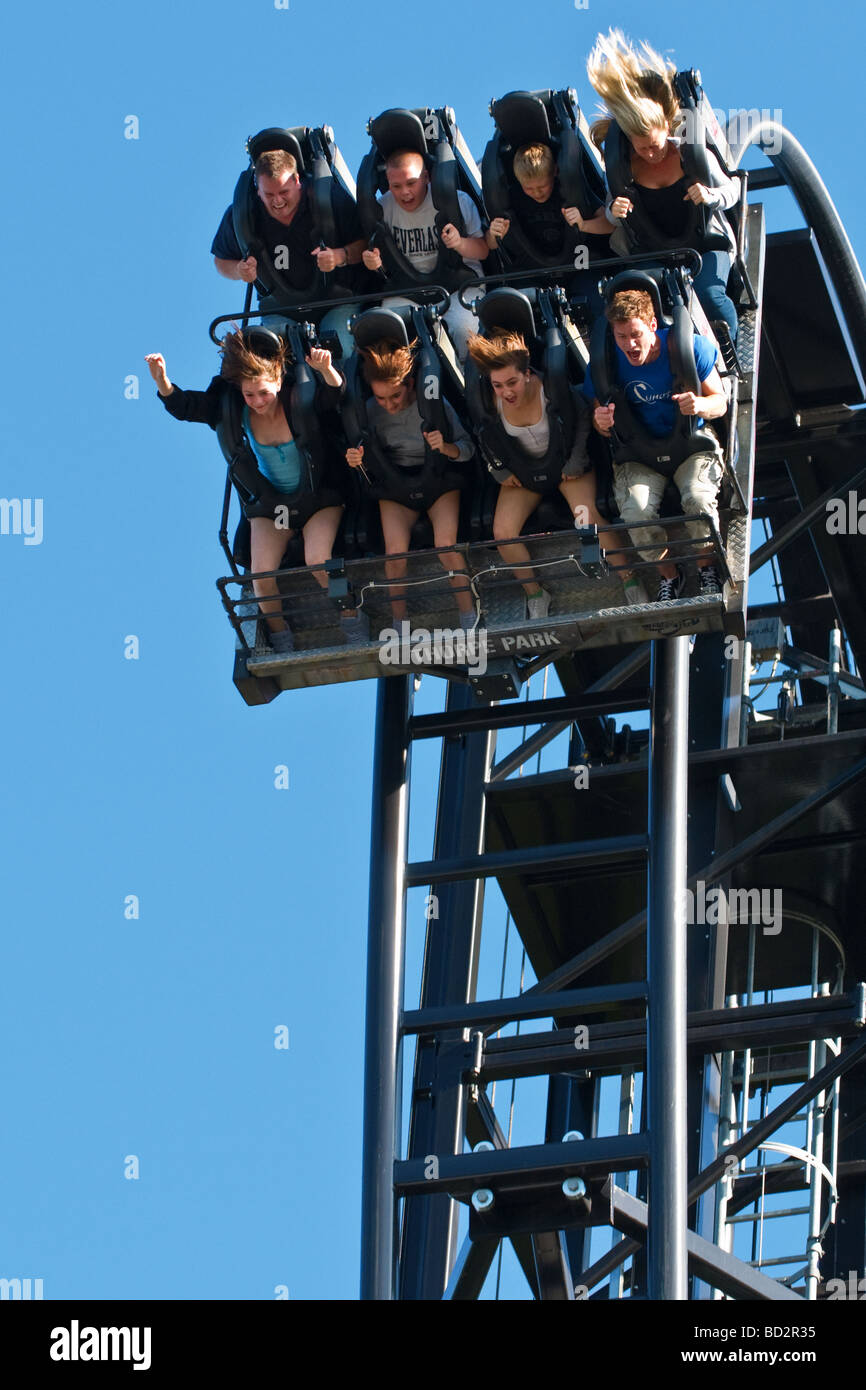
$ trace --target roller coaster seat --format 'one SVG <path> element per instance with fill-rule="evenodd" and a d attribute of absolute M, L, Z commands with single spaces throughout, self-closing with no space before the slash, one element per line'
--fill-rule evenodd
<path fill-rule="evenodd" d="M 465 224 L 458 197 L 459 192 L 467 193 L 474 201 L 482 218 L 486 217 L 477 171 L 469 169 L 456 141 L 452 113 L 443 108 L 391 108 L 367 123 L 372 146 L 360 165 L 357 180 L 357 201 L 363 232 L 380 251 L 394 289 L 404 285 L 440 283 L 452 290 L 472 278 L 472 272 L 457 253 L 440 244 L 436 266 L 431 272 L 422 274 L 398 248 L 395 239 L 386 224 L 378 195 L 388 192 L 386 160 L 397 151 L 408 150 L 420 155 L 429 174 L 432 199 L 436 212 L 435 227 L 438 235 L 449 222 L 464 236 Z"/>
<path fill-rule="evenodd" d="M 613 198 L 628 197 L 634 206 L 620 229 L 631 250 L 663 250 L 692 245 L 700 250 L 731 250 L 731 241 L 707 229 L 712 213 L 705 205 L 688 204 L 685 228 L 676 236 L 664 235 L 646 211 L 640 187 L 635 181 L 631 167 L 632 148 L 629 140 L 616 121 L 611 120 L 604 142 L 604 162 L 608 188 Z M 677 73 L 674 79 L 682 119 L 679 149 L 684 176 L 690 182 L 697 181 L 711 187 L 713 180 L 707 147 L 714 144 L 713 153 L 725 170 L 725 151 L 713 139 L 703 110 L 707 105 L 696 73 L 690 70 Z"/>
<path fill-rule="evenodd" d="M 372 392 L 363 375 L 360 352 L 356 351 L 343 365 L 346 378 L 346 390 L 342 408 L 344 433 L 350 446 L 364 445 L 364 467 L 371 480 L 360 484 L 362 499 L 355 534 L 356 549 L 368 553 L 383 549 L 378 520 L 378 499 L 386 495 L 424 513 L 435 495 L 441 494 L 443 479 L 447 479 L 464 492 L 460 533 L 468 534 L 468 498 L 473 475 L 470 466 L 458 464 L 459 472 L 440 454 L 425 445 L 425 463 L 414 469 L 391 463 L 376 441 L 369 412 Z M 406 348 L 414 344 L 416 399 L 423 431 L 441 431 L 447 443 L 452 441 L 452 428 L 444 404 L 446 398 L 459 416 L 465 415 L 465 407 L 442 355 L 433 310 L 415 305 L 401 305 L 397 308 L 372 308 L 360 314 L 349 325 L 358 350 L 384 340 Z M 417 521 L 412 533 L 412 546 L 432 546 L 432 528 L 425 514 Z"/>
<path fill-rule="evenodd" d="M 300 518 L 305 517 L 309 498 L 316 492 L 328 498 L 326 505 L 338 505 L 343 488 L 337 488 L 337 475 L 342 472 L 341 445 L 336 429 L 328 430 L 325 418 L 317 407 L 317 379 L 305 360 L 309 343 L 299 325 L 287 324 L 284 339 L 287 356 L 288 399 L 283 398 L 290 417 L 293 438 L 302 460 L 303 471 L 300 486 L 291 494 L 281 494 L 261 472 L 243 424 L 243 399 L 240 391 L 227 391 L 223 398 L 221 415 L 216 428 L 218 442 L 229 469 L 229 475 L 242 508 L 242 520 L 235 543 L 248 556 L 248 521 L 253 516 L 270 515 L 278 505 L 298 509 Z M 242 334 L 250 349 L 265 358 L 276 356 L 282 346 L 280 336 L 262 326 L 250 326 Z M 303 547 L 301 542 L 301 558 L 289 562 L 303 564 Z M 287 543 L 287 552 L 292 553 L 292 540 Z"/>
<path fill-rule="evenodd" d="M 515 179 L 513 172 L 513 159 L 518 147 L 532 143 L 544 144 L 551 149 L 557 164 L 559 185 L 564 206 L 577 206 L 585 218 L 592 218 L 604 203 L 605 192 L 600 170 L 580 135 L 575 92 L 571 91 L 514 91 L 490 103 L 490 110 L 497 128 L 482 157 L 482 181 L 485 203 L 490 216 L 510 218 L 509 241 L 518 252 L 522 262 L 542 268 L 573 260 L 575 246 L 583 240 L 578 228 L 567 227 L 563 253 L 548 257 L 526 236 L 513 210 Z"/>
<path fill-rule="evenodd" d="M 604 404 L 612 401 L 616 407 L 614 433 L 611 437 L 612 462 L 638 461 L 670 479 L 684 460 L 704 447 L 715 450 L 718 440 L 712 430 L 698 426 L 696 418 L 676 414 L 673 430 L 666 436 L 656 437 L 649 432 L 629 403 L 617 378 L 616 360 L 617 350 L 612 329 L 606 318 L 602 317 L 596 323 L 591 339 L 590 368 L 596 398 Z M 673 280 L 664 271 L 660 272 L 666 290 L 671 297 L 670 313 L 665 312 L 659 280 L 646 271 L 625 271 L 608 280 L 604 290 L 605 305 L 609 304 L 616 293 L 626 290 L 643 290 L 651 297 L 658 326 L 668 330 L 667 347 L 672 373 L 684 390 L 701 394 L 701 384 L 696 366 L 694 346 L 695 328 L 684 302 L 676 293 Z"/>
<path fill-rule="evenodd" d="M 563 437 L 569 453 L 579 417 L 585 408 L 570 370 L 572 359 L 563 337 L 558 317 L 558 300 L 551 290 L 540 290 L 537 295 L 535 309 L 525 293 L 505 287 L 491 291 L 475 303 L 482 333 L 489 335 L 497 327 L 520 335 L 526 343 L 532 367 L 541 375 L 552 415 L 561 423 Z M 484 435 L 498 418 L 494 395 L 489 379 L 469 359 L 466 375 L 466 401 L 475 434 L 485 453 Z M 574 522 L 568 506 L 556 489 L 537 489 L 543 492 L 543 500 L 525 526 L 528 531 L 565 529 Z M 475 501 L 478 531 L 486 535 L 492 534 L 492 522 L 500 486 L 488 470 L 485 484 Z M 523 483 L 532 490 L 532 467 L 527 462 Z M 486 461 L 488 469 L 492 466 L 488 457 Z"/>
<path fill-rule="evenodd" d="M 346 199 L 355 200 L 354 183 L 334 141 L 330 127 L 273 128 L 261 131 L 247 140 L 249 164 L 237 181 L 232 202 L 232 223 L 235 237 L 245 255 L 254 254 L 258 264 L 257 288 L 263 308 L 284 304 L 293 306 L 322 299 L 351 295 L 351 287 L 337 272 L 316 272 L 307 288 L 299 291 L 288 283 L 269 247 L 263 244 L 257 222 L 260 207 L 254 165 L 260 155 L 271 150 L 284 150 L 295 158 L 299 175 L 306 180 L 312 215 L 312 245 L 337 246 L 344 243 L 339 224 L 338 199 L 346 208 Z"/>

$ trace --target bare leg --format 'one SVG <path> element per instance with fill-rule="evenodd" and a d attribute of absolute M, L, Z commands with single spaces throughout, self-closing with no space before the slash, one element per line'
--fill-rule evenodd
<path fill-rule="evenodd" d="M 344 508 L 341 506 L 325 507 L 312 515 L 303 528 L 306 566 L 321 566 L 332 557 L 333 547 Z M 324 569 L 315 569 L 314 578 L 325 591 L 328 587 L 328 575 Z M 341 615 L 348 618 L 356 616 L 357 609 L 344 609 Z"/>
<path fill-rule="evenodd" d="M 541 495 L 519 486 L 503 484 L 500 489 L 493 523 L 494 537 L 497 542 L 518 535 L 528 518 L 538 505 Z M 515 576 L 523 586 L 528 596 L 532 596 L 538 592 L 540 585 L 530 564 L 530 556 L 527 547 L 519 542 L 506 545 L 498 544 L 499 553 L 506 564 L 520 566 L 514 570 Z"/>
<path fill-rule="evenodd" d="M 595 473 L 592 469 L 579 477 L 564 479 L 558 488 L 568 503 L 577 523 L 583 525 L 597 525 L 599 532 L 599 542 L 602 549 L 616 548 L 616 533 L 602 529 L 607 525 L 596 507 L 596 482 Z"/>
<path fill-rule="evenodd" d="M 459 519 L 460 491 L 456 490 L 442 495 L 428 508 L 428 514 L 433 526 L 435 547 L 440 548 L 456 544 Z M 460 613 L 471 613 L 475 610 L 464 560 L 458 550 L 443 552 L 439 558 L 444 567 L 455 572 L 450 582 L 454 589 L 457 606 Z"/>
<path fill-rule="evenodd" d="M 251 535 L 251 563 L 253 572 L 278 570 L 288 541 L 292 538 L 293 532 L 276 526 L 273 520 L 267 517 L 254 517 L 250 519 Z M 259 607 L 271 632 L 282 632 L 288 626 L 281 614 L 281 598 L 276 580 L 272 577 L 253 580 L 254 590 L 259 599 Z"/>
<path fill-rule="evenodd" d="M 387 555 L 402 554 L 409 549 L 411 530 L 420 513 L 391 500 L 383 499 L 379 503 L 381 521 Z M 393 619 L 398 622 L 406 618 L 407 613 L 404 588 L 390 590 Z M 407 565 L 405 558 L 395 560 L 385 559 L 385 576 L 390 580 L 405 577 Z"/>
<path fill-rule="evenodd" d="M 332 555 L 333 547 L 343 512 L 343 506 L 334 506 L 321 509 L 312 515 L 303 528 L 305 560 L 307 566 L 323 565 Z M 327 589 L 328 577 L 324 570 L 315 570 L 315 577 L 320 586 Z"/>

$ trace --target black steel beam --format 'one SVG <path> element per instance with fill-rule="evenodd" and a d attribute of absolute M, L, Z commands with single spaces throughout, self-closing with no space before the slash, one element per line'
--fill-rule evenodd
<path fill-rule="evenodd" d="M 754 605 L 750 605 L 748 611 L 749 620 L 759 620 L 766 617 L 777 616 L 787 625 L 813 621 L 823 621 L 829 628 L 837 614 L 836 602 L 831 593 L 823 593 L 804 599 Z"/>
<path fill-rule="evenodd" d="M 394 1188 L 401 1195 L 441 1191 L 467 1200 L 477 1188 L 541 1187 L 562 1182 L 568 1176 L 599 1177 L 610 1173 L 644 1168 L 648 1161 L 648 1140 L 645 1134 L 637 1133 L 555 1144 L 538 1145 L 469 1154 L 439 1156 L 437 1164 L 438 1174 L 430 1173 L 431 1165 L 423 1159 L 399 1161 L 394 1164 Z"/>
<path fill-rule="evenodd" d="M 700 771 L 706 776 L 729 772 L 735 778 L 740 764 L 759 759 L 766 762 L 767 777 L 773 775 L 772 760 L 778 757 L 782 762 L 790 758 L 792 752 L 802 754 L 805 760 L 817 761 L 816 752 L 830 749 L 858 754 L 864 749 L 864 730 L 856 730 L 829 736 L 825 734 L 818 736 L 811 734 L 787 737 L 784 741 L 758 746 L 741 746 L 698 748 L 689 754 L 690 771 Z M 525 794 L 527 788 L 537 788 L 555 784 L 567 778 L 567 769 L 526 775 L 518 781 L 512 780 L 489 790 L 489 795 L 495 796 L 497 802 L 504 801 L 512 795 L 519 797 Z M 618 767 L 598 767 L 595 774 L 615 777 L 625 770 Z M 820 693 L 822 704 L 827 691 L 822 687 Z"/>
<path fill-rule="evenodd" d="M 577 1131 L 587 1137 L 596 1137 L 598 1133 L 601 1096 L 601 1079 L 596 1077 L 587 1077 L 571 1074 L 549 1076 L 544 1138 L 546 1142 L 562 1141 L 565 1133 Z M 542 1229 L 562 1229 L 572 1274 L 584 1268 L 590 1247 L 590 1232 L 587 1224 L 565 1223 L 554 1221 Z M 570 1207 L 583 1206 L 584 1202 L 575 1202 L 567 1199 Z M 592 1219 L 592 1203 L 589 1197 L 590 1219 Z M 560 1201 L 565 1195 L 560 1191 Z"/>
<path fill-rule="evenodd" d="M 470 1301 L 478 1299 L 499 1245 L 499 1239 L 493 1238 L 471 1240 L 467 1236 L 459 1252 L 443 1296 L 443 1300 Z"/>
<path fill-rule="evenodd" d="M 600 986 L 543 996 L 525 994 L 497 1000 L 460 1005 L 445 1005 L 403 1012 L 401 1026 L 402 1034 L 426 1034 L 447 1029 L 471 1027 L 488 1028 L 519 1020 L 559 1015 L 577 1010 L 588 1012 L 604 1008 L 613 1003 L 646 999 L 647 987 L 645 981 L 618 985 Z"/>
<path fill-rule="evenodd" d="M 401 1090 L 399 1024 L 403 990 L 405 907 L 404 869 L 406 861 L 409 752 L 408 723 L 411 696 L 408 677 L 400 676 L 379 679 L 371 818 L 369 915 L 367 969 L 361 1243 L 361 1300 L 393 1300 L 397 1229 L 395 1199 L 391 1183 L 392 1167 L 398 1149 Z"/>
<path fill-rule="evenodd" d="M 563 1236 L 561 1231 L 541 1231 L 532 1237 L 540 1299 L 546 1301 L 574 1301 L 574 1286 Z"/>
<path fill-rule="evenodd" d="M 687 1263 L 691 1272 L 734 1299 L 773 1301 L 803 1301 L 801 1296 L 691 1231 L 686 1231 Z M 650 1247 L 653 1237 L 649 1206 L 611 1182 L 609 1189 L 611 1212 L 611 1224 L 618 1230 L 632 1238 L 636 1235 L 641 1242 L 649 1236 Z"/>
<path fill-rule="evenodd" d="M 493 1143 L 496 1149 L 506 1149 L 508 1145 L 506 1137 L 502 1130 L 490 1099 L 484 1090 L 477 1086 L 472 1089 L 467 1110 L 466 1137 L 472 1147 L 485 1140 Z"/>
<path fill-rule="evenodd" d="M 725 1147 L 722 1153 L 695 1178 L 689 1189 L 689 1199 L 693 1200 L 717 1181 L 728 1171 L 731 1157 L 742 1159 L 752 1152 L 821 1091 L 830 1086 L 836 1079 L 866 1059 L 866 1036 L 862 1036 L 859 1041 L 844 1049 L 823 1068 L 748 1130 L 741 1139 Z"/>
<path fill-rule="evenodd" d="M 478 878 L 505 877 L 523 873 L 543 872 L 562 867 L 604 867 L 619 864 L 624 872 L 643 863 L 646 857 L 647 839 L 645 835 L 624 835 L 557 845 L 526 847 L 522 849 L 440 860 L 418 861 L 408 864 L 406 880 L 409 887 Z"/>
<path fill-rule="evenodd" d="M 775 169 L 763 167 L 748 171 L 749 191 L 754 192 L 771 188 L 785 186 L 785 179 Z"/>
<path fill-rule="evenodd" d="M 718 1157 L 699 1174 L 689 1186 L 688 1199 L 690 1205 L 729 1171 L 731 1158 L 742 1160 L 796 1114 L 818 1094 L 831 1086 L 838 1076 L 842 1076 L 866 1061 L 866 1035 L 846 1049 L 776 1106 L 773 1111 L 755 1124 L 741 1139 L 725 1147 Z M 640 1242 L 627 1237 L 582 1273 L 582 1279 L 589 1289 L 608 1276 L 622 1263 L 641 1248 Z"/>
<path fill-rule="evenodd" d="M 536 753 L 573 724 L 574 720 L 561 720 L 546 723 L 518 747 L 494 765 L 489 772 L 489 782 L 503 780 Z M 580 697 L 574 696 L 568 698 L 588 698 L 600 692 L 615 689 L 640 671 L 648 660 L 648 650 L 639 645 L 636 650 L 615 665 L 600 678 L 587 686 Z M 558 672 L 561 667 L 561 662 L 557 667 Z"/>
<path fill-rule="evenodd" d="M 443 885 L 426 905 L 427 926 L 420 996 L 421 1013 L 430 1005 L 446 1012 L 451 1008 L 472 1008 L 465 1002 L 475 997 L 485 883 L 471 880 Z M 495 736 L 483 729 L 465 738 L 444 740 L 442 748 L 433 854 L 438 858 L 481 852 L 484 830 L 484 784 Z M 466 1091 L 453 1065 L 447 1065 L 443 1049 L 449 1039 L 419 1039 L 414 1068 L 408 1157 L 463 1151 Z M 408 1199 L 404 1205 L 399 1275 L 399 1298 L 426 1301 L 442 1298 L 457 1251 L 459 1208 L 447 1195 Z M 450 687 L 446 706 L 449 713 L 469 715 L 477 711 L 476 699 L 469 687 Z"/>
<path fill-rule="evenodd" d="M 866 476 L 866 467 L 860 469 L 847 480 L 830 486 L 795 517 L 776 531 L 765 543 L 754 550 L 750 555 L 749 572 L 753 574 L 782 549 L 811 526 L 818 517 L 826 515 L 826 503 L 832 499 L 843 496 L 850 490 L 855 489 Z"/>
<path fill-rule="evenodd" d="M 534 723 L 546 723 L 554 719 L 564 719 L 570 723 L 574 719 L 591 715 L 624 713 L 647 708 L 649 704 L 649 691 L 647 686 L 617 694 L 584 694 L 580 696 L 565 696 L 495 705 L 415 716 L 410 725 L 412 739 L 456 736 L 479 730 L 519 727 Z"/>
<path fill-rule="evenodd" d="M 792 1006 L 798 1001 L 747 1009 L 709 1011 L 688 1015 L 687 1044 L 690 1053 L 705 1056 L 728 1050 L 773 1048 L 822 1038 L 859 1036 L 863 1028 L 862 985 L 842 1002 L 833 997 L 825 1000 L 802 1001 L 811 1007 L 799 1009 Z M 486 1085 L 498 1080 L 572 1072 L 576 1064 L 574 1029 L 566 1028 L 492 1040 L 487 1043 L 481 1059 L 481 1080 Z M 646 1062 L 646 1027 L 642 1018 L 611 1024 L 591 1025 L 586 1045 L 578 1053 L 580 1068 L 594 1073 L 616 1071 L 625 1067 L 641 1070 Z"/>
<path fill-rule="evenodd" d="M 803 798 L 793 806 L 689 876 L 688 885 L 693 889 L 699 879 L 710 885 L 772 842 L 792 824 L 835 798 L 841 791 L 854 784 L 866 774 L 866 758 L 862 758 L 846 771 L 817 791 Z M 642 911 L 584 950 L 571 958 L 531 987 L 527 994 L 555 992 L 565 988 L 574 980 L 638 937 L 646 926 L 646 912 Z M 725 758 L 735 762 L 736 750 L 722 750 Z M 814 750 L 815 740 L 802 740 Z"/>

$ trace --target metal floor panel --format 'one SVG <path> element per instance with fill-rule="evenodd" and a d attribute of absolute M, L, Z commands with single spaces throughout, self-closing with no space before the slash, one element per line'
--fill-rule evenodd
<path fill-rule="evenodd" d="M 553 598 L 548 619 L 526 620 L 524 591 L 488 545 L 459 547 L 466 556 L 480 608 L 486 656 L 520 658 L 542 666 L 546 654 L 552 661 L 581 648 L 646 642 L 660 636 L 740 629 L 740 586 L 728 585 L 726 595 L 699 595 L 697 571 L 686 555 L 695 551 L 691 542 L 683 552 L 687 578 L 682 598 L 669 602 L 628 605 L 619 580 L 582 560 L 580 544 L 573 530 L 524 539 L 537 572 Z M 347 647 L 340 632 L 337 605 L 325 595 L 308 569 L 288 571 L 279 578 L 281 593 L 291 601 L 291 622 L 295 651 L 278 656 L 268 645 L 263 622 L 253 623 L 250 585 L 243 585 L 238 612 L 244 619 L 244 637 L 254 648 L 245 665 L 250 676 L 273 677 L 282 690 L 399 673 L 401 669 L 423 669 L 445 675 L 450 664 L 457 673 L 466 669 L 436 656 L 433 666 L 410 660 L 406 665 L 379 662 L 379 641 L 387 631 L 400 635 L 400 624 L 393 618 L 383 559 L 348 562 L 345 567 L 375 640 L 362 647 Z M 406 592 L 411 632 L 457 632 L 459 617 L 450 583 L 434 551 L 408 555 Z M 740 555 L 738 578 L 742 584 L 743 559 Z"/>

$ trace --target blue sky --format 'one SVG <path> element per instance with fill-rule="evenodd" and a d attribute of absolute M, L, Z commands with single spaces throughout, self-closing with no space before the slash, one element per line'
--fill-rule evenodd
<path fill-rule="evenodd" d="M 224 469 L 211 431 L 175 425 L 157 404 L 142 357 L 162 350 L 173 381 L 203 387 L 215 369 L 207 322 L 241 305 L 237 287 L 217 278 L 208 247 L 243 163 L 245 137 L 268 124 L 330 124 L 353 171 L 366 151 L 365 121 L 390 105 L 451 104 L 477 159 L 491 130 L 488 100 L 516 87 L 575 86 L 586 109 L 594 108 L 583 65 L 596 32 L 614 22 L 699 69 L 714 106 L 778 108 L 821 170 L 861 258 L 865 237 L 860 159 L 863 20 L 852 4 L 828 12 L 812 5 L 687 7 L 545 0 L 534 6 L 447 0 L 423 10 L 383 0 L 368 3 L 254 0 L 71 6 L 53 0 L 6 16 L 7 77 L 0 100 L 7 194 L 4 245 L 3 496 L 45 499 L 42 544 L 0 536 L 4 612 L 5 924 L 0 951 L 0 1076 L 5 1122 L 0 1140 L 2 1276 L 43 1278 L 45 1298 L 269 1299 L 284 1284 L 293 1298 L 350 1299 L 357 1296 L 368 820 L 375 683 L 294 692 L 261 709 L 247 709 L 231 683 L 233 641 L 213 584 L 225 565 L 216 539 Z M 435 793 L 435 748 L 417 748 L 412 857 L 428 858 Z M 410 905 L 409 967 L 417 967 L 424 912 L 416 895 Z M 770 225 L 789 226 L 796 214 L 775 194 Z M 437 708 L 444 687 L 425 680 L 418 708 Z M 512 940 L 507 990 L 518 988 L 519 955 Z M 276 764 L 290 768 L 289 790 L 274 790 Z M 124 660 L 124 638 L 138 636 L 140 659 Z M 490 956 L 484 982 L 497 992 L 499 964 Z M 124 139 L 126 116 L 138 116 L 140 139 Z M 124 398 L 128 375 L 140 376 L 140 398 Z M 123 916 L 128 894 L 140 899 L 138 920 Z M 273 1047 L 277 1026 L 289 1028 L 288 1050 Z M 127 1155 L 138 1157 L 139 1178 L 123 1177 Z"/>

